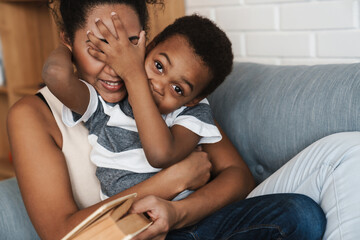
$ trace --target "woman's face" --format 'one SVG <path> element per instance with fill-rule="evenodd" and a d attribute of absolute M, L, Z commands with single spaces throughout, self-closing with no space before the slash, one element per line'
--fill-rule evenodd
<path fill-rule="evenodd" d="M 92 31 L 99 39 L 104 39 L 95 24 L 95 19 L 100 18 L 114 35 L 116 34 L 111 18 L 111 12 L 116 12 L 122 21 L 129 38 L 136 36 L 139 36 L 139 34 L 142 29 L 137 13 L 129 6 L 122 4 L 113 4 L 100 5 L 96 7 L 89 12 L 85 27 L 76 31 L 72 49 L 73 55 L 77 69 L 80 78 L 86 81 L 93 86 L 105 101 L 110 102 L 117 102 L 123 99 L 127 93 L 124 83 L 117 75 L 112 68 L 90 56 L 87 50 L 91 43 L 88 42 L 87 33 L 88 30 Z"/>

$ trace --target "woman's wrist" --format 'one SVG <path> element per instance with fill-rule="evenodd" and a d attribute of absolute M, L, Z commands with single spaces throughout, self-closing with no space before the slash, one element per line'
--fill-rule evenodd
<path fill-rule="evenodd" d="M 194 223 L 189 221 L 190 217 L 189 210 L 188 205 L 187 207 L 188 200 L 182 200 L 178 201 L 175 201 L 171 202 L 174 210 L 174 222 L 172 226 L 171 225 L 171 230 L 180 229 L 184 227 L 192 225 Z"/>
<path fill-rule="evenodd" d="M 183 191 L 187 189 L 188 189 L 188 185 L 187 181 L 184 181 L 184 176 L 180 174 L 178 164 L 175 164 L 163 170 L 166 174 L 168 176 L 163 179 L 167 179 L 168 184 L 170 182 L 173 187 L 174 185 L 174 193 L 177 195 Z"/>

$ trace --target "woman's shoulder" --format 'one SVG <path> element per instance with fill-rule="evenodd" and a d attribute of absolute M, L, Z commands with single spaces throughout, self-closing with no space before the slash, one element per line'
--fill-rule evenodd
<path fill-rule="evenodd" d="M 38 96 L 34 95 L 30 95 L 32 96 L 26 96 L 22 98 L 13 105 L 9 110 L 8 114 L 8 118 L 19 118 L 23 119 L 32 120 L 31 118 L 36 117 L 40 118 L 45 116 L 49 114 L 52 115 L 50 110 L 47 106 L 45 102 L 41 100 Z"/>
<path fill-rule="evenodd" d="M 50 134 L 53 135 L 59 132 L 55 119 L 51 111 L 47 105 L 42 99 L 35 95 L 31 96 L 26 96 L 18 101 L 10 108 L 8 113 L 7 120 L 8 129 L 18 129 L 31 127 L 32 128 L 41 128 L 52 133 Z"/>

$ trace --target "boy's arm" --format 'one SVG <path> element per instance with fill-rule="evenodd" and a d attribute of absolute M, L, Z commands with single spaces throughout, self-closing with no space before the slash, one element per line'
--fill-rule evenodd
<path fill-rule="evenodd" d="M 72 53 L 65 45 L 61 44 L 50 55 L 46 61 L 43 68 L 42 73 L 42 77 L 45 83 L 53 94 L 66 106 L 73 111 L 82 114 L 86 111 L 88 104 L 90 95 L 88 90 L 85 84 L 80 81 L 74 72 L 73 65 L 71 59 Z"/>
<path fill-rule="evenodd" d="M 96 24 L 103 37 L 107 40 L 107 44 L 97 38 L 89 31 L 88 36 L 89 40 L 102 52 L 93 49 L 89 49 L 89 54 L 112 67 L 117 74 L 124 80 L 129 96 L 129 100 L 131 104 L 142 145 L 148 161 L 153 167 L 164 168 L 169 166 L 183 159 L 193 151 L 199 141 L 200 137 L 191 131 L 181 126 L 175 126 L 169 129 L 162 117 L 153 99 L 144 67 L 145 47 L 145 39 L 144 32 L 140 33 L 140 38 L 138 44 L 134 45 L 130 42 L 119 18 L 115 14 L 112 17 L 115 28 L 117 32 L 118 38 L 114 37 L 100 19 Z"/>

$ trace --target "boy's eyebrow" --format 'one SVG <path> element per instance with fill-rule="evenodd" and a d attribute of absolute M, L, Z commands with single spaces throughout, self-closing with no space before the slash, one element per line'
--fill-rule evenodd
<path fill-rule="evenodd" d="M 191 83 L 186 79 L 183 77 L 181 77 L 181 80 L 190 87 L 191 91 L 193 91 L 194 87 L 192 83 Z"/>
<path fill-rule="evenodd" d="M 137 36 L 132 36 L 128 38 L 129 40 L 130 41 L 137 40 L 140 38 Z M 107 43 L 109 42 L 105 39 L 98 38 L 100 39 L 99 40 L 103 41 L 103 42 Z M 86 43 L 90 42 L 89 38 L 87 41 L 86 39 Z"/>
<path fill-rule="evenodd" d="M 162 52 L 158 54 L 161 55 L 165 57 L 171 66 L 172 64 L 170 60 L 170 59 L 166 53 L 165 53 Z"/>
<path fill-rule="evenodd" d="M 188 85 L 190 88 L 192 92 L 194 88 L 194 87 L 192 83 L 189 82 L 186 78 L 182 77 L 181 76 L 181 81 Z M 161 55 L 165 57 L 169 63 L 171 65 L 172 65 L 171 61 L 169 57 L 166 53 L 160 52 L 159 55 Z"/>

